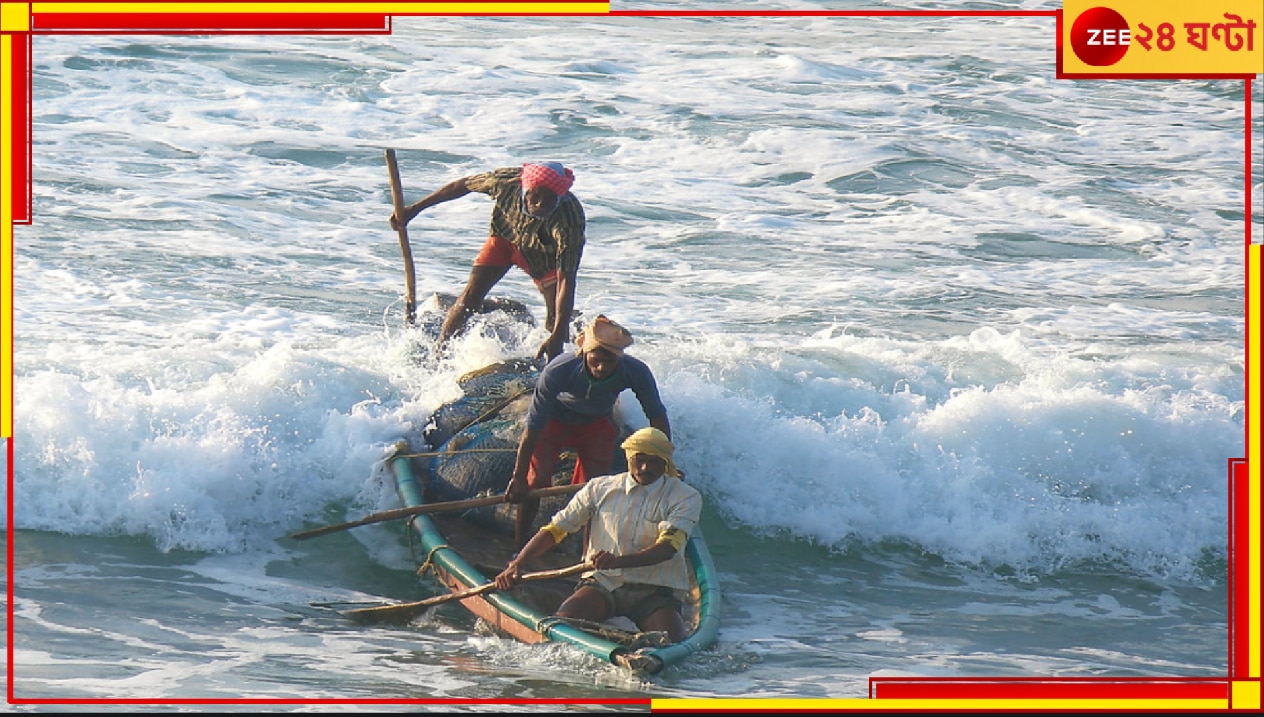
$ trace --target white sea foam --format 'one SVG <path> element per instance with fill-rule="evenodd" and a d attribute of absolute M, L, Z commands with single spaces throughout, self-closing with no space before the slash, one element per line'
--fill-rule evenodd
<path fill-rule="evenodd" d="M 583 316 L 606 312 L 634 329 L 637 354 L 656 368 L 679 437 L 681 462 L 718 512 L 742 525 L 833 546 L 904 539 L 952 560 L 1042 570 L 1080 561 L 1117 560 L 1146 573 L 1187 575 L 1207 551 L 1223 553 L 1228 459 L 1243 455 L 1241 99 L 1222 83 L 1070 83 L 1051 80 L 1051 19 L 720 19 L 587 18 L 576 22 L 601 37 L 601 60 L 579 58 L 539 19 L 397 19 L 389 38 L 34 37 L 35 226 L 16 230 L 16 523 L 21 528 L 147 535 L 163 548 L 248 552 L 342 504 L 352 513 L 389 504 L 393 495 L 371 466 L 455 392 L 455 377 L 485 362 L 534 349 L 539 328 L 511 346 L 486 335 L 459 341 L 455 359 L 426 369 L 412 363 L 400 318 L 403 273 L 390 215 L 382 148 L 397 147 L 410 200 L 460 175 L 528 159 L 553 158 L 574 167 L 590 223 L 577 307 Z M 477 195 L 427 210 L 410 227 L 421 295 L 458 289 L 485 229 L 489 203 Z M 516 269 L 497 290 L 539 310 L 539 296 Z M 517 38 L 488 59 L 486 42 L 509 27 Z M 911 40 L 936 29 L 933 53 Z"/>

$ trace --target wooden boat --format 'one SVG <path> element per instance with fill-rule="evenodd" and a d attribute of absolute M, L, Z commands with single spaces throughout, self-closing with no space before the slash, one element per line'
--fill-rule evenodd
<path fill-rule="evenodd" d="M 420 507 L 427 503 L 503 493 L 512 472 L 513 456 L 535 376 L 528 361 L 482 370 L 461 383 L 467 398 L 441 408 L 425 431 L 425 443 L 435 448 L 416 455 L 405 442 L 389 460 L 403 506 Z M 678 644 L 643 645 L 647 637 L 603 626 L 575 625 L 551 614 L 574 586 L 567 583 L 560 597 L 537 590 L 535 582 L 503 592 L 493 591 L 462 598 L 461 604 L 494 628 L 529 644 L 547 640 L 567 643 L 612 663 L 640 671 L 655 672 L 713 644 L 718 633 L 720 597 L 714 564 L 699 529 L 684 546 L 692 580 L 683 615 L 691 634 Z M 409 524 L 425 558 L 421 569 L 433 572 L 443 586 L 455 593 L 483 586 L 506 564 L 513 550 L 508 505 L 495 509 L 481 509 L 456 520 L 422 513 L 412 517 Z M 415 274 L 406 226 L 397 227 L 406 271 L 406 319 L 415 326 Z M 508 316 L 510 320 L 534 324 L 530 311 L 517 302 L 490 299 L 475 313 Z M 404 216 L 404 195 L 394 149 L 385 150 L 395 215 Z M 430 323 L 420 322 L 423 333 L 433 337 L 454 297 L 436 294 Z M 540 521 L 552 515 L 557 507 L 541 501 Z M 564 555 L 573 535 L 551 552 Z M 569 469 L 566 461 L 559 461 L 559 476 Z M 533 600 L 525 595 L 530 586 Z"/>
<path fill-rule="evenodd" d="M 503 493 L 512 472 L 514 453 L 537 371 L 530 361 L 511 361 L 491 366 L 462 378 L 464 397 L 441 408 L 425 431 L 428 450 L 413 454 L 408 443 L 401 443 L 390 461 L 401 503 L 409 507 Z M 632 622 L 584 624 L 554 616 L 554 609 L 570 594 L 578 577 L 521 584 L 508 592 L 491 591 L 461 599 L 461 604 L 494 630 L 528 644 L 549 641 L 566 643 L 613 664 L 652 674 L 714 644 L 719 628 L 720 593 L 714 565 L 703 536 L 697 530 L 684 547 L 692 584 L 684 604 L 684 619 L 691 632 L 685 640 L 669 645 L 663 633 L 638 633 Z M 455 516 L 437 513 L 414 515 L 409 528 L 424 572 L 433 574 L 444 589 L 457 593 L 488 584 L 513 554 L 512 531 L 513 507 L 504 503 Z M 528 570 L 539 570 L 579 562 L 578 536 L 570 536 Z M 537 521 L 542 525 L 568 498 L 543 498 Z M 569 483 L 573 460 L 562 459 L 553 484 Z"/>

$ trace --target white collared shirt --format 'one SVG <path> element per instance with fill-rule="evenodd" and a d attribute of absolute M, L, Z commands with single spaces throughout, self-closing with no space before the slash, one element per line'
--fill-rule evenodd
<path fill-rule="evenodd" d="M 656 543 L 661 531 L 674 528 L 688 534 L 694 531 L 700 518 L 702 501 L 700 493 L 681 479 L 665 475 L 649 486 L 639 485 L 629 472 L 593 478 L 552 518 L 551 525 L 570 534 L 578 532 L 592 519 L 585 560 L 601 549 L 620 556 L 638 552 Z M 584 576 L 594 576 L 603 587 L 612 591 L 625 583 L 640 583 L 665 586 L 678 590 L 688 590 L 690 586 L 683 551 L 678 551 L 671 559 L 652 566 L 592 571 Z"/>

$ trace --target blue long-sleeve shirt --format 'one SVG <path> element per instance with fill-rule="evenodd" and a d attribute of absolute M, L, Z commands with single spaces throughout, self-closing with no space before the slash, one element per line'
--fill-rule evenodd
<path fill-rule="evenodd" d="M 569 353 L 561 354 L 548 363 L 538 377 L 533 400 L 527 414 L 527 428 L 541 430 L 550 417 L 568 425 L 588 423 L 611 413 L 620 393 L 629 388 L 633 390 L 647 418 L 652 419 L 666 415 L 667 411 L 661 400 L 656 382 L 648 366 L 634 357 L 624 354 L 612 375 L 601 381 L 594 381 L 585 369 L 583 354 Z"/>

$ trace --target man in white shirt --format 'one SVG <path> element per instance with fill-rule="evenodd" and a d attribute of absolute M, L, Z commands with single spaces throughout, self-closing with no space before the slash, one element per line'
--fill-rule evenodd
<path fill-rule="evenodd" d="M 671 458 L 675 447 L 661 430 L 649 426 L 634 433 L 621 444 L 627 455 L 628 472 L 591 479 L 525 546 L 496 578 L 497 589 L 507 590 L 517 584 L 522 565 L 548 552 L 567 535 L 590 526 L 585 557 L 596 569 L 585 574 L 573 594 L 555 612 L 559 616 L 598 623 L 620 615 L 630 618 L 643 631 L 665 631 L 673 642 L 680 642 L 687 634 L 681 614 L 681 598 L 689 587 L 687 567 L 682 550 L 700 518 L 701 494 L 683 482 Z"/>

